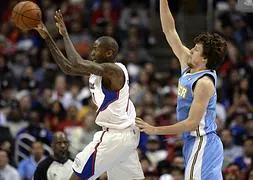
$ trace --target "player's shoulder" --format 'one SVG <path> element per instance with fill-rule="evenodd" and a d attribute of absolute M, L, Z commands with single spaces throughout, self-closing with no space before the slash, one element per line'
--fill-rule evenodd
<path fill-rule="evenodd" d="M 123 68 L 124 70 L 124 65 L 120 63 L 102 63 L 101 65 L 105 72 L 105 74 L 109 76 L 110 77 L 123 77 L 124 72 Z"/>
<path fill-rule="evenodd" d="M 208 76 L 204 76 L 198 80 L 196 86 L 199 86 L 203 88 L 204 89 L 212 89 L 214 86 L 213 80 Z"/>

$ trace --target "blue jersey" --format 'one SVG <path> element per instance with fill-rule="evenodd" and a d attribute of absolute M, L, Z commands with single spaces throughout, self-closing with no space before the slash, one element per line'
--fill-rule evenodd
<path fill-rule="evenodd" d="M 187 119 L 193 99 L 193 90 L 194 86 L 199 79 L 206 75 L 211 77 L 214 81 L 215 86 L 216 86 L 217 76 L 215 71 L 211 70 L 205 70 L 193 73 L 189 73 L 190 68 L 188 68 L 183 71 L 179 80 L 178 88 L 177 109 L 177 120 L 180 121 Z M 195 137 L 198 136 L 202 136 L 211 132 L 215 132 L 217 128 L 216 121 L 215 123 L 216 115 L 216 105 L 217 97 L 216 90 L 210 99 L 206 110 L 203 116 L 197 129 L 193 131 L 183 133 L 183 138 L 186 139 L 193 136 Z"/>

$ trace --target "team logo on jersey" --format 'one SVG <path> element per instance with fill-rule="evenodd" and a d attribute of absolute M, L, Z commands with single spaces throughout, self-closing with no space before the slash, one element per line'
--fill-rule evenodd
<path fill-rule="evenodd" d="M 180 97 L 185 98 L 187 93 L 187 88 L 186 88 L 179 83 L 178 88 L 178 96 L 182 96 Z"/>
<path fill-rule="evenodd" d="M 81 162 L 79 158 L 76 157 L 74 161 L 74 162 L 76 166 L 76 167 L 80 167 L 81 166 Z"/>

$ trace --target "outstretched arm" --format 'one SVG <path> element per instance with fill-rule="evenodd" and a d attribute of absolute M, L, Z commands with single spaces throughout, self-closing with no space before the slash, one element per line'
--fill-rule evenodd
<path fill-rule="evenodd" d="M 56 25 L 58 27 L 59 31 L 59 33 L 63 36 L 64 44 L 66 52 L 68 58 L 72 60 L 73 64 L 77 64 L 83 59 L 80 55 L 76 50 L 70 38 L 66 28 L 62 14 L 60 10 L 58 10 L 55 15 Z"/>
<path fill-rule="evenodd" d="M 71 59 L 65 57 L 57 46 L 56 44 L 49 33 L 46 27 L 42 22 L 37 28 L 35 28 L 39 33 L 43 39 L 45 39 L 47 45 L 54 59 L 59 66 L 61 70 L 65 73 L 69 75 L 73 75 L 80 76 L 93 74 L 106 77 L 107 78 L 116 78 L 121 77 L 123 73 L 120 68 L 116 65 L 111 63 L 106 63 L 100 64 L 87 60 L 82 59 L 82 57 L 78 56 Z"/>
<path fill-rule="evenodd" d="M 100 64 L 87 60 L 83 59 L 80 55 L 76 50 L 70 38 L 66 28 L 62 14 L 60 10 L 57 10 L 55 15 L 56 25 L 58 27 L 59 31 L 59 33 L 63 36 L 65 49 L 68 59 L 70 59 L 76 69 L 77 70 L 81 72 L 85 72 L 98 75 L 101 76 L 108 76 L 110 77 L 114 75 L 114 72 L 120 70 L 117 65 L 105 64 Z M 118 75 L 117 72 L 115 75 Z M 106 72 L 105 70 L 106 68 Z"/>
<path fill-rule="evenodd" d="M 140 119 L 136 119 L 136 123 L 140 130 L 145 132 L 149 134 L 165 135 L 168 134 L 180 134 L 184 132 L 196 130 L 201 120 L 204 115 L 206 109 L 210 98 L 213 94 L 215 89 L 214 85 L 211 79 L 207 77 L 202 77 L 197 83 L 194 92 L 194 97 L 190 110 L 189 115 L 187 119 L 177 123 L 173 125 L 167 126 L 156 127 L 152 126 Z"/>
<path fill-rule="evenodd" d="M 63 36 L 65 48 L 67 55 L 68 59 L 73 63 L 73 67 L 76 72 L 85 73 L 96 74 L 94 75 L 102 76 L 106 79 L 116 83 L 111 83 L 116 87 L 112 87 L 112 90 L 117 90 L 121 88 L 123 84 L 124 75 L 123 72 L 119 66 L 113 63 L 104 63 L 100 64 L 95 62 L 83 59 L 79 54 L 74 47 L 72 42 L 67 31 L 63 18 L 62 14 L 60 10 L 58 10 L 55 15 L 56 25 L 59 29 L 59 33 Z"/>
<path fill-rule="evenodd" d="M 177 58 L 179 59 L 181 67 L 181 70 L 185 69 L 187 66 L 187 58 L 189 58 L 190 52 L 190 50 L 182 44 L 181 40 L 180 39 L 176 30 L 175 23 L 174 19 L 170 11 L 168 3 L 168 0 L 160 0 L 160 15 L 162 27 L 162 29 L 166 37 L 166 39 L 173 51 Z"/>
<path fill-rule="evenodd" d="M 54 59 L 60 68 L 64 73 L 70 75 L 77 76 L 90 75 L 88 74 L 81 74 L 73 69 L 73 63 L 70 61 L 65 57 L 57 46 L 55 42 L 47 30 L 46 26 L 42 23 L 36 28 L 35 28 L 39 33 L 44 40 L 45 38 L 45 41 Z"/>

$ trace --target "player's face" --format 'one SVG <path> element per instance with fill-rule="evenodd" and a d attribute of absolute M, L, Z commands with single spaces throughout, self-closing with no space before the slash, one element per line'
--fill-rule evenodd
<path fill-rule="evenodd" d="M 99 63 L 103 62 L 103 51 L 100 44 L 101 44 L 97 39 L 93 44 L 92 49 L 89 55 L 89 59 L 92 61 Z"/>
<path fill-rule="evenodd" d="M 200 66 L 204 64 L 202 63 L 205 63 L 204 58 L 202 55 L 203 49 L 203 45 L 201 43 L 197 43 L 194 47 L 194 48 L 191 49 L 191 56 L 188 60 L 187 65 L 191 68 L 195 68 Z"/>

